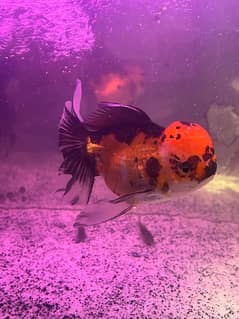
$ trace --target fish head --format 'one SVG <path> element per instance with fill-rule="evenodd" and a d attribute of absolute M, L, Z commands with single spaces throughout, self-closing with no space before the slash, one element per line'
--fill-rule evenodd
<path fill-rule="evenodd" d="M 199 124 L 178 121 L 174 122 L 165 129 L 162 138 L 162 154 L 169 181 L 170 190 L 176 192 L 189 191 L 202 186 L 211 180 L 217 171 L 217 161 L 212 139 L 207 131 L 201 126 Z"/>

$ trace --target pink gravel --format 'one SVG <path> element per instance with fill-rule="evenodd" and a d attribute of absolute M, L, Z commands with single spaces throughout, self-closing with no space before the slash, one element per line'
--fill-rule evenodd
<path fill-rule="evenodd" d="M 238 199 L 225 200 L 226 196 L 214 197 L 203 192 L 189 196 L 182 200 L 165 203 L 159 206 L 149 205 L 138 208 L 136 212 L 101 225 L 87 228 L 87 236 L 84 242 L 77 243 L 77 235 L 73 225 L 75 216 L 80 208 L 62 204 L 54 191 L 56 185 L 61 186 L 57 180 L 53 169 L 55 160 L 38 163 L 35 168 L 28 162 L 18 160 L 16 165 L 13 160 L 1 165 L 1 181 L 0 192 L 3 196 L 0 209 L 0 319 L 37 318 L 68 319 L 73 318 L 92 319 L 96 318 L 155 319 L 199 319 L 220 318 L 239 319 L 239 227 L 237 213 Z M 137 224 L 137 214 L 141 215 L 142 221 L 154 236 L 154 245 L 148 246 L 142 241 Z M 96 196 L 104 196 L 105 190 L 99 182 L 95 189 Z M 11 172 L 14 177 L 10 184 L 9 169 L 6 175 L 7 168 L 11 167 Z M 12 198 L 7 198 L 6 193 L 12 191 Z M 22 202 L 22 192 L 26 198 Z M 26 189 L 19 189 L 20 185 Z"/>

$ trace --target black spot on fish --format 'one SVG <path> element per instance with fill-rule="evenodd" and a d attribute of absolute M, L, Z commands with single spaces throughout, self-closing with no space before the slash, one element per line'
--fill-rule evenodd
<path fill-rule="evenodd" d="M 136 163 L 138 162 L 138 158 L 136 156 L 134 159 L 135 164 Z"/>
<path fill-rule="evenodd" d="M 140 132 L 142 131 L 144 134 L 145 132 L 146 138 L 156 138 L 161 136 L 164 130 L 164 128 L 159 126 L 159 125 L 152 123 L 151 124 L 144 127 L 140 128 Z"/>
<path fill-rule="evenodd" d="M 157 158 L 153 157 L 151 157 L 146 161 L 146 165 L 145 167 L 147 175 L 150 177 L 150 184 L 155 186 L 157 183 L 157 178 L 158 178 L 161 167 L 161 166 Z"/>
<path fill-rule="evenodd" d="M 172 135 L 168 136 L 172 139 L 175 137 Z"/>
<path fill-rule="evenodd" d="M 178 160 L 180 160 L 180 158 L 175 154 L 174 153 L 173 157 Z"/>
<path fill-rule="evenodd" d="M 158 144 L 158 141 L 156 140 L 152 143 L 156 145 Z"/>
<path fill-rule="evenodd" d="M 214 149 L 208 146 L 206 146 L 205 151 L 205 152 L 202 156 L 202 157 L 204 161 L 207 161 L 213 157 L 214 153 Z"/>
<path fill-rule="evenodd" d="M 199 156 L 195 155 L 191 156 L 188 158 L 188 160 L 191 164 L 192 165 L 194 166 L 192 167 L 196 167 L 196 166 L 201 160 Z"/>
<path fill-rule="evenodd" d="M 182 127 L 180 126 L 176 126 L 176 129 L 180 129 Z"/>
<path fill-rule="evenodd" d="M 208 153 L 206 153 L 202 155 L 204 161 L 207 161 L 212 158 L 212 154 Z"/>
<path fill-rule="evenodd" d="M 181 138 L 181 134 L 177 134 L 176 139 L 177 140 Z"/>
<path fill-rule="evenodd" d="M 143 133 L 145 134 L 145 140 L 143 141 L 144 145 L 146 143 L 148 138 L 153 138 L 161 136 L 161 135 L 164 130 L 165 129 L 161 127 L 156 124 L 152 123 L 150 123 L 146 125 L 141 127 L 123 127 L 112 129 L 113 131 L 112 133 L 115 135 L 116 139 L 120 142 L 124 142 L 128 144 L 130 144 L 133 140 L 138 134 Z"/>
<path fill-rule="evenodd" d="M 215 174 L 217 169 L 217 163 L 215 162 L 216 161 L 210 160 L 209 164 L 206 166 L 205 171 L 205 178 L 207 178 Z"/>

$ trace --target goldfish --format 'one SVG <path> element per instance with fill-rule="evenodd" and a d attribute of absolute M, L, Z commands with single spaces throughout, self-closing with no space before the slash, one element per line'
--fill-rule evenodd
<path fill-rule="evenodd" d="M 134 207 L 146 202 L 158 202 L 172 198 L 200 188 L 211 180 L 217 171 L 217 161 L 212 139 L 207 131 L 201 125 L 177 120 L 165 128 L 153 122 L 145 112 L 137 107 L 118 103 L 100 102 L 95 112 L 83 119 L 81 115 L 81 81 L 77 79 L 77 84 L 72 103 L 71 101 L 66 102 L 59 125 L 59 148 L 63 155 L 63 161 L 59 169 L 60 173 L 72 175 L 64 189 L 64 194 L 68 194 L 74 185 L 78 184 L 79 197 L 86 195 L 86 205 L 77 217 L 77 225 L 94 225 L 111 220 L 128 212 Z M 89 203 L 96 176 L 102 176 L 106 185 L 117 197 L 108 200 L 102 199 L 95 203 Z"/>

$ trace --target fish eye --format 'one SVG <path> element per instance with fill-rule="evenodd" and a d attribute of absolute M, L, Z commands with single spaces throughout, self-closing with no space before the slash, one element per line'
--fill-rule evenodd
<path fill-rule="evenodd" d="M 181 170 L 185 173 L 187 173 L 192 170 L 192 165 L 189 165 L 191 164 L 187 162 L 183 162 L 181 168 Z"/>
<path fill-rule="evenodd" d="M 191 172 L 196 169 L 198 163 L 201 161 L 199 157 L 195 155 L 190 157 L 187 160 L 181 163 L 180 168 L 183 173 L 187 174 Z"/>

